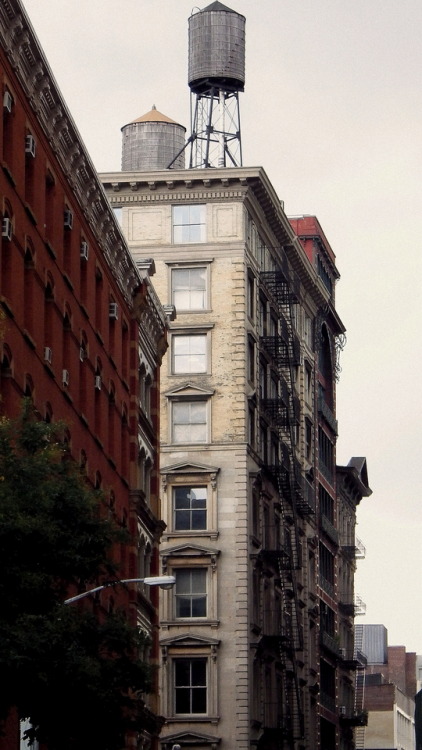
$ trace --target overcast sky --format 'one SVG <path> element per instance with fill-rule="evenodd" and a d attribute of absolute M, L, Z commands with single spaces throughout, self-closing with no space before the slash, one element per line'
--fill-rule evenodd
<path fill-rule="evenodd" d="M 422 540 L 419 469 L 422 465 L 421 245 L 422 101 L 422 2 L 418 0 L 227 0 L 228 6 L 246 16 L 246 86 L 240 98 L 244 166 L 263 166 L 289 214 L 316 214 L 335 253 L 341 278 L 337 286 L 337 309 L 347 329 L 347 344 L 341 359 L 342 371 L 337 393 L 337 413 L 340 431 L 337 448 L 337 463 L 346 464 L 352 455 L 366 456 L 372 495 L 359 506 L 357 534 L 367 549 L 366 559 L 358 563 L 356 590 L 367 604 L 367 614 L 357 622 L 385 624 L 391 645 L 401 645 L 422 655 Z M 98 171 L 120 170 L 122 126 L 150 110 L 152 105 L 190 130 L 190 99 L 187 81 L 187 27 L 194 0 L 23 0 L 63 95 Z"/>

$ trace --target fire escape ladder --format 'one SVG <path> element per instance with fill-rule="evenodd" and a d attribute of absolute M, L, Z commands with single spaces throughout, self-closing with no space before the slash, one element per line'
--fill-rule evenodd
<path fill-rule="evenodd" d="M 355 628 L 355 657 L 358 661 L 358 665 L 355 676 L 355 690 L 354 711 L 356 716 L 364 715 L 365 683 L 365 657 L 362 658 L 363 629 L 359 628 Z M 355 750 L 364 750 L 365 746 L 365 729 L 366 721 L 363 721 L 362 724 L 355 727 Z"/>
<path fill-rule="evenodd" d="M 304 739 L 304 715 L 296 654 L 303 649 L 303 634 L 296 573 L 302 566 L 301 551 L 298 527 L 298 511 L 302 514 L 306 504 L 303 479 L 296 457 L 296 435 L 300 419 L 300 403 L 294 388 L 294 367 L 300 363 L 300 344 L 293 327 L 292 303 L 297 299 L 294 280 L 290 278 L 287 260 L 283 253 L 278 271 L 261 273 L 261 281 L 277 309 L 279 317 L 279 333 L 273 340 L 266 338 L 263 342 L 276 364 L 279 377 L 281 394 L 278 408 L 279 418 L 277 423 L 282 453 L 282 462 L 279 466 L 270 468 L 277 485 L 280 499 L 285 538 L 282 543 L 291 551 L 286 563 L 279 560 L 280 583 L 282 592 L 283 622 L 282 627 L 286 636 L 284 642 L 280 642 L 280 655 L 283 671 L 285 713 L 282 719 L 281 741 L 283 737 L 288 746 L 294 750 L 296 742 Z"/>

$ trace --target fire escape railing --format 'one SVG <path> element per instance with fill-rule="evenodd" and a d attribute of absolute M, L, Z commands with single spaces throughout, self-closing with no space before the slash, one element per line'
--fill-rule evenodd
<path fill-rule="evenodd" d="M 277 635 L 280 661 L 282 666 L 283 694 L 283 706 L 274 713 L 272 723 L 275 727 L 280 748 L 286 744 L 293 749 L 297 741 L 304 739 L 304 718 L 296 652 L 303 650 L 302 614 L 297 586 L 296 571 L 302 566 L 301 549 L 297 521 L 299 515 L 304 516 L 315 513 L 315 489 L 305 478 L 296 457 L 296 440 L 297 428 L 300 423 L 300 402 L 294 390 L 294 369 L 300 362 L 300 343 L 293 326 L 292 305 L 298 299 L 299 287 L 297 278 L 289 272 L 286 256 L 281 252 L 279 270 L 272 272 L 263 272 L 260 276 L 261 285 L 278 311 L 278 329 L 275 335 L 260 337 L 260 346 L 270 359 L 277 370 L 279 391 L 276 398 L 260 398 L 261 409 L 279 435 L 281 447 L 281 460 L 276 464 L 262 468 L 271 478 L 279 492 L 282 520 L 279 533 L 283 533 L 289 517 L 289 549 L 287 554 L 280 554 L 281 550 L 266 550 L 263 554 L 272 555 L 278 566 L 281 594 L 281 618 Z"/>

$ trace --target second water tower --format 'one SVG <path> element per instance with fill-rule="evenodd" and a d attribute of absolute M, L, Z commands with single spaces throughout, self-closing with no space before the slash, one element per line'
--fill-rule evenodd
<path fill-rule="evenodd" d="M 245 76 L 245 17 L 217 1 L 212 3 L 204 9 L 193 13 L 189 19 L 189 51 L 188 80 L 192 99 L 190 168 L 209 167 L 242 166 L 239 100 L 237 95 L 244 90 Z"/>

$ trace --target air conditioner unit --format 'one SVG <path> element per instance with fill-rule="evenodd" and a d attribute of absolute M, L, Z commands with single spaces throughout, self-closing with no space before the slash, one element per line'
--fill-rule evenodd
<path fill-rule="evenodd" d="M 52 360 L 52 349 L 49 347 L 45 347 L 44 350 L 44 361 L 45 361 L 51 364 Z"/>
<path fill-rule="evenodd" d="M 114 302 L 109 304 L 109 318 L 112 319 L 117 320 L 118 318 L 118 304 Z"/>
<path fill-rule="evenodd" d="M 101 380 L 101 376 L 97 375 L 96 377 L 95 375 L 95 389 L 97 390 L 101 390 L 102 381 Z"/>
<path fill-rule="evenodd" d="M 70 376 L 68 370 L 64 369 L 63 368 L 62 375 L 62 382 L 63 386 L 68 386 L 69 384 Z"/>
<path fill-rule="evenodd" d="M 34 158 L 35 157 L 36 145 L 35 138 L 31 135 L 27 135 L 25 138 L 25 153 L 29 155 Z"/>
<path fill-rule="evenodd" d="M 73 225 L 73 213 L 69 210 L 65 210 L 64 213 L 64 225 L 65 229 L 72 229 Z"/>
<path fill-rule="evenodd" d="M 89 247 L 87 242 L 82 240 L 80 248 L 80 258 L 84 260 L 88 260 L 89 251 Z"/>
<path fill-rule="evenodd" d="M 346 710 L 346 706 L 342 705 L 340 706 L 339 707 L 339 713 L 341 716 L 345 716 L 347 712 Z"/>
<path fill-rule="evenodd" d="M 341 647 L 341 648 L 338 649 L 339 656 L 343 659 L 345 659 L 346 655 L 346 649 Z"/>
<path fill-rule="evenodd" d="M 7 217 L 2 220 L 2 237 L 4 237 L 8 240 L 10 241 L 12 237 L 12 222 L 10 218 Z"/>
<path fill-rule="evenodd" d="M 3 108 L 9 113 L 11 113 L 13 103 L 13 99 L 12 96 L 9 91 L 5 91 L 3 98 Z"/>
<path fill-rule="evenodd" d="M 82 363 L 85 359 L 86 359 L 87 355 L 86 349 L 82 346 L 81 345 L 79 352 L 79 358 Z"/>

